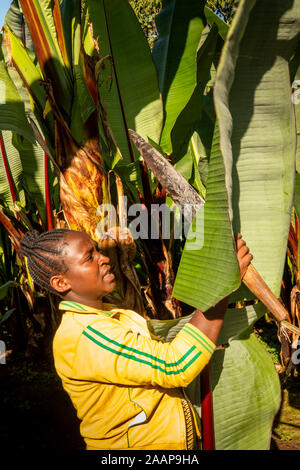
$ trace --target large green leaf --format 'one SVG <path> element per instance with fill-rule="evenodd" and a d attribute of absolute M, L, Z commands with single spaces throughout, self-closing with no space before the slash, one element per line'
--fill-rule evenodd
<path fill-rule="evenodd" d="M 53 93 L 58 105 L 63 109 L 67 117 L 69 117 L 71 110 L 73 92 L 72 73 L 66 46 L 64 31 L 60 16 L 59 3 L 57 0 L 49 2 L 49 0 L 19 0 L 24 15 L 27 23 L 44 79 L 50 80 L 53 86 Z M 54 12 L 53 14 L 56 5 L 58 14 L 55 19 Z"/>
<path fill-rule="evenodd" d="M 189 141 L 194 131 L 201 125 L 203 98 L 205 87 L 211 77 L 210 71 L 214 55 L 218 37 L 218 30 L 214 25 L 207 35 L 204 41 L 199 48 L 196 54 L 197 74 L 197 78 L 194 90 L 189 100 L 184 108 L 177 117 L 171 132 L 171 138 L 173 151 L 172 156 L 172 161 L 177 162 L 186 152 Z"/>
<path fill-rule="evenodd" d="M 264 450 L 269 449 L 273 422 L 280 405 L 280 386 L 279 379 L 270 355 L 266 351 L 253 334 L 253 325 L 267 310 L 261 303 L 238 309 L 228 309 L 218 340 L 217 345 L 225 345 L 225 349 L 216 350 L 213 356 L 211 364 L 215 438 L 216 448 L 224 450 Z"/>
<path fill-rule="evenodd" d="M 23 183 L 23 168 L 21 159 L 12 142 L 13 133 L 9 131 L 3 131 L 1 134 L 3 144 L 3 148 L 5 155 L 2 154 L 2 149 L 0 149 L 0 197 L 1 203 L 7 205 L 13 211 L 14 203 L 9 182 L 9 178 L 11 178 L 17 200 L 24 204 L 25 202 L 25 197 Z M 7 159 L 9 175 L 7 173 L 4 163 L 5 158 Z"/>
<path fill-rule="evenodd" d="M 295 187 L 294 205 L 298 219 L 300 220 L 300 174 L 296 172 Z"/>
<path fill-rule="evenodd" d="M 81 20 L 81 6 L 78 0 L 73 1 L 72 8 L 70 12 L 70 5 L 66 2 L 63 3 L 64 7 L 64 19 L 71 31 L 68 35 L 72 38 L 70 47 L 72 52 L 72 61 L 74 80 L 74 92 L 70 128 L 73 135 L 76 139 L 78 143 L 84 144 L 87 139 L 86 127 L 85 125 L 87 120 L 96 109 L 96 104 L 90 92 L 85 76 L 85 67 L 82 44 L 85 42 L 85 38 L 90 36 L 90 31 L 88 27 L 83 27 L 84 31 L 82 36 L 82 22 L 84 24 L 87 17 L 85 9 Z M 92 55 L 95 51 L 94 44 L 92 44 L 92 49 L 87 51 Z"/>
<path fill-rule="evenodd" d="M 228 208 L 228 196 L 225 184 L 225 172 L 223 159 L 220 151 L 218 126 L 216 126 L 210 158 L 206 191 L 206 202 L 193 220 L 192 229 L 194 233 L 194 240 L 187 239 L 178 270 L 172 296 L 186 303 L 204 311 L 237 288 L 240 284 L 240 276 L 234 247 Z M 190 229 L 189 237 L 193 236 Z"/>
<path fill-rule="evenodd" d="M 87 0 L 86 4 L 88 8 L 90 19 L 93 25 L 94 38 L 98 38 L 100 54 L 103 60 L 99 69 L 99 93 L 105 110 L 108 123 L 123 157 L 123 163 L 131 163 L 133 159 L 137 159 L 138 155 L 131 143 L 127 132 L 129 128 L 135 130 L 146 139 L 150 138 L 158 143 L 161 128 L 162 114 L 162 107 L 156 73 L 147 41 L 136 17 L 128 2 L 113 0 L 103 0 L 99 2 L 94 0 Z"/>
<path fill-rule="evenodd" d="M 19 72 L 18 74 L 14 73 L 14 69 L 8 67 L 8 69 L 13 76 L 13 80 L 18 89 L 27 88 L 33 100 L 32 105 L 33 111 L 38 111 L 42 117 L 45 108 L 46 100 L 46 94 L 41 82 L 44 79 L 38 67 L 33 62 L 22 42 L 9 28 L 6 28 L 7 36 L 9 39 L 12 58 Z M 24 102 L 29 101 L 23 93 L 22 98 Z"/>
<path fill-rule="evenodd" d="M 160 144 L 162 148 L 165 152 L 172 152 L 171 135 L 171 131 L 175 123 L 178 116 L 190 100 L 197 84 L 196 54 L 203 29 L 206 23 L 203 11 L 204 5 L 204 1 L 198 0 L 193 0 L 188 3 L 188 9 L 185 0 L 166 0 L 162 2 L 162 9 L 156 19 L 156 23 L 159 34 L 159 38 L 155 43 L 153 50 L 153 56 L 158 72 L 160 89 L 162 94 L 164 105 L 164 124 L 161 137 Z"/>
<path fill-rule="evenodd" d="M 46 205 L 45 182 L 45 156 L 43 151 L 40 146 L 36 145 L 34 146 L 27 141 L 15 135 L 13 138 L 14 152 L 19 154 L 20 159 L 22 163 L 23 173 L 23 185 L 26 195 L 28 206 L 30 202 L 32 207 L 37 207 L 40 216 L 43 222 L 46 223 Z M 50 166 L 48 173 L 49 185 L 53 192 L 54 171 Z"/>
<path fill-rule="evenodd" d="M 252 334 L 254 323 L 267 311 L 261 303 L 241 309 L 228 309 L 224 321 L 217 344 L 224 347 L 215 351 L 211 360 L 211 368 L 213 399 L 213 412 L 216 450 L 269 450 L 272 426 L 275 415 L 280 405 L 280 386 L 278 376 L 270 356 Z M 152 320 L 148 322 L 149 330 L 159 337 L 167 341 L 171 341 L 193 315 L 178 319 L 166 321 Z M 187 387 L 187 393 L 197 413 L 201 416 L 201 374 Z"/>
<path fill-rule="evenodd" d="M 221 51 L 229 26 L 214 13 L 205 6 L 204 13 L 209 24 L 202 31 L 195 56 L 195 64 L 186 70 L 186 81 L 188 74 L 192 83 L 196 78 L 195 87 L 189 99 L 183 109 L 178 108 L 179 113 L 176 117 L 170 135 L 172 146 L 172 160 L 176 168 L 181 174 L 184 169 L 184 177 L 188 174 L 192 176 L 187 178 L 203 197 L 204 196 L 208 169 L 208 163 L 210 154 L 215 123 L 215 115 L 210 91 L 215 79 L 215 71 Z M 165 58 L 163 54 L 157 54 L 157 50 L 164 45 L 158 42 L 154 52 L 158 69 L 160 73 L 166 72 L 164 62 Z M 169 28 L 164 25 L 168 30 L 176 29 L 176 17 L 169 17 Z M 177 96 L 174 96 L 173 107 L 175 113 Z M 166 11 L 171 7 L 166 5 Z"/>
<path fill-rule="evenodd" d="M 216 351 L 211 364 L 212 372 L 213 402 L 214 414 L 215 444 L 217 450 L 266 450 L 270 449 L 271 434 L 274 418 L 280 406 L 280 382 L 271 358 L 253 334 L 243 339 L 234 339 L 229 342 L 229 347 L 222 351 Z"/>
<path fill-rule="evenodd" d="M 296 172 L 295 183 L 294 203 L 294 207 L 297 219 L 300 220 L 300 174 Z M 300 253 L 299 247 L 300 241 L 298 238 L 298 271 L 300 266 L 299 251 Z"/>
<path fill-rule="evenodd" d="M 229 26 L 228 24 L 209 8 L 210 7 L 205 6 L 204 9 L 204 13 L 208 23 L 211 27 L 215 24 L 218 28 L 220 34 L 223 40 L 225 40 L 228 32 Z"/>
<path fill-rule="evenodd" d="M 254 257 L 253 263 L 275 294 L 279 297 L 294 190 L 295 140 L 294 116 L 292 107 L 289 71 L 289 61 L 298 44 L 299 3 L 289 9 L 279 1 L 272 5 L 266 1 L 255 2 L 241 1 L 226 39 L 217 73 L 214 96 L 217 116 L 220 132 L 220 144 L 225 166 L 225 181 L 228 198 L 229 218 L 232 222 L 234 233 L 241 232 Z M 211 220 L 204 218 L 204 246 L 202 251 L 187 254 L 185 249 L 175 283 L 174 296 L 199 308 L 206 308 L 213 299 L 211 286 L 206 285 L 209 281 L 200 281 L 200 277 L 214 279 L 214 288 L 220 280 L 224 288 L 229 285 L 230 271 L 218 269 L 220 277 L 212 275 L 224 253 L 222 237 L 217 241 L 205 235 L 211 230 L 209 223 L 218 227 L 219 219 L 214 224 L 212 212 Z M 207 198 L 211 190 L 215 201 L 216 183 L 211 179 L 209 166 Z M 232 299 L 251 298 L 251 294 L 244 287 Z M 202 257 L 208 249 L 212 252 L 215 243 L 215 257 Z M 224 211 L 224 219 L 227 203 L 223 198 L 225 203 L 222 210 L 219 202 L 213 211 Z M 204 210 L 210 203 L 208 198 Z"/>
<path fill-rule="evenodd" d="M 292 100 L 294 105 L 296 124 L 297 138 L 296 161 L 296 169 L 299 174 L 300 170 L 300 72 L 299 67 L 296 72 L 293 72 L 291 70 L 291 74 L 293 73 L 293 77 L 291 76 L 292 82 L 292 89 L 293 93 L 292 96 Z M 291 62 L 290 64 L 290 71 L 291 69 Z M 299 45 L 297 49 L 300 49 Z M 300 53 L 298 50 L 298 54 L 300 55 Z"/>
<path fill-rule="evenodd" d="M 299 173 L 300 169 L 300 107 L 298 103 L 296 103 L 295 106 L 295 114 L 297 133 L 297 140 L 296 159 L 296 168 Z M 299 84 L 300 86 L 300 82 L 299 80 Z"/>
<path fill-rule="evenodd" d="M 271 4 L 266 0 L 255 2 L 240 2 L 235 18 L 226 40 L 217 74 L 215 93 L 216 106 L 219 117 L 221 139 L 220 143 L 225 162 L 232 160 L 232 169 L 227 165 L 227 188 L 232 187 L 233 227 L 235 232 L 241 232 L 254 257 L 252 262 L 277 297 L 279 296 L 285 257 L 285 252 L 290 220 L 294 189 L 295 159 L 295 128 L 291 97 L 289 70 L 289 61 L 296 49 L 298 42 L 300 15 L 300 3 L 275 1 Z M 242 13 L 253 5 L 247 24 L 243 19 Z"/>
<path fill-rule="evenodd" d="M 9 160 L 11 162 L 11 171 L 15 187 L 22 189 L 21 194 L 18 190 L 18 200 L 25 206 L 24 190 L 25 191 L 27 208 L 35 212 L 38 208 L 39 215 L 44 223 L 46 222 L 45 179 L 45 158 L 43 150 L 34 141 L 34 145 L 21 135 L 16 133 L 6 132 L 4 135 L 4 140 Z M 31 119 L 36 120 L 35 115 L 42 124 L 42 129 L 46 137 L 50 124 L 50 116 L 44 117 L 43 114 L 46 102 L 46 94 L 40 82 L 42 78 L 38 68 L 33 62 L 28 49 L 25 49 L 20 39 L 11 31 L 7 29 L 7 33 L 10 41 L 11 52 L 18 65 L 23 81 L 20 76 L 13 67 L 7 69 L 12 80 L 17 89 L 24 104 L 26 113 Z M 52 187 L 54 178 L 53 169 L 49 164 L 48 176 L 50 187 Z M 12 201 L 7 190 L 3 197 L 4 202 L 12 208 Z M 48 145 L 51 145 L 50 139 L 47 137 Z M 19 169 L 18 173 L 15 168 Z"/>
<path fill-rule="evenodd" d="M 38 145 L 33 145 L 27 140 L 16 134 L 14 134 L 9 131 L 3 131 L 3 140 L 6 153 L 13 182 L 16 192 L 17 200 L 24 206 L 26 201 L 28 209 L 31 208 L 35 211 L 37 207 L 40 216 L 44 223 L 46 222 L 45 197 L 45 159 L 43 150 Z M 0 158 L 0 200 L 13 210 L 14 206 L 2 158 Z M 50 186 L 52 188 L 54 177 L 53 170 L 50 168 L 48 174 Z"/>
<path fill-rule="evenodd" d="M 19 0 L 13 0 L 7 13 L 5 17 L 5 25 L 8 25 L 9 27 L 14 33 L 18 38 L 22 40 L 28 49 L 34 50 L 33 43 L 26 22 L 22 13 L 20 10 Z"/>
<path fill-rule="evenodd" d="M 34 136 L 26 117 L 24 104 L 12 80 L 7 71 L 1 51 L 0 52 L 0 130 L 9 130 L 15 132 L 23 136 L 33 143 L 35 142 Z"/>
<path fill-rule="evenodd" d="M 76 40 L 76 33 L 81 14 L 81 0 L 61 0 L 61 7 L 63 27 L 67 50 L 71 65 L 73 62 L 74 43 Z"/>

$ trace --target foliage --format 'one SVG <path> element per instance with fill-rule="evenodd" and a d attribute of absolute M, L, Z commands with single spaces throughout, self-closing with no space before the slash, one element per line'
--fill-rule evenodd
<path fill-rule="evenodd" d="M 276 296 L 279 296 L 285 258 L 285 253 L 293 202 L 295 173 L 294 169 L 296 137 L 293 126 L 293 110 L 290 103 L 290 94 L 289 61 L 293 56 L 298 44 L 298 27 L 288 29 L 287 52 L 283 58 L 277 47 L 280 36 L 286 37 L 286 29 L 285 17 L 291 13 L 298 17 L 297 4 L 292 13 L 278 1 L 276 8 L 267 2 L 240 2 L 230 30 L 226 38 L 218 67 L 214 90 L 214 99 L 217 117 L 219 138 L 218 143 L 223 157 L 225 169 L 225 185 L 227 192 L 230 226 L 234 233 L 242 233 L 254 257 L 253 264 L 261 274 Z M 199 258 L 209 246 L 218 247 L 215 241 L 219 233 L 217 229 L 204 242 L 203 250 L 185 251 L 182 258 L 182 272 L 180 267 L 176 280 L 175 289 L 181 300 L 186 301 L 185 290 L 191 305 L 192 300 L 190 258 L 196 266 L 197 254 Z M 206 290 L 202 291 L 203 297 L 198 288 L 203 273 L 199 270 L 197 274 L 193 271 L 195 290 L 194 307 L 205 308 Z M 232 276 L 227 277 L 225 267 L 223 272 L 216 268 L 222 280 L 222 286 L 229 284 L 227 292 L 232 291 Z M 239 300 L 252 299 L 251 294 L 242 288 L 231 299 Z M 215 183 L 212 189 L 214 204 L 220 193 Z M 271 14 L 273 27 L 266 32 L 266 23 L 270 18 Z M 208 176 L 213 170 L 214 161 L 211 157 L 208 168 Z M 274 121 L 278 122 L 278 132 L 274 131 Z M 210 211 L 208 199 L 205 210 Z M 278 90 L 274 102 L 274 89 Z M 273 169 L 266 174 L 266 167 Z M 279 73 L 282 78 L 279 85 L 278 78 Z M 255 142 L 255 152 L 253 152 L 253 142 Z M 220 258 L 222 252 L 221 248 L 218 252 Z M 220 184 L 220 177 L 216 182 Z"/>
<path fill-rule="evenodd" d="M 232 12 L 233 8 L 234 0 L 207 0 L 206 2 L 207 6 L 225 21 L 225 22 L 230 23 L 232 20 Z"/>
<path fill-rule="evenodd" d="M 217 344 L 220 348 L 214 354 L 212 360 L 212 383 L 216 450 L 230 450 L 265 449 L 269 447 L 270 434 L 273 420 L 280 404 L 280 383 L 270 356 L 258 342 L 252 333 L 254 323 L 264 314 L 265 308 L 262 304 L 258 304 L 240 309 L 229 308 Z M 191 316 L 167 322 L 151 321 L 150 327 L 154 334 L 169 341 L 173 339 L 177 333 Z M 201 414 L 199 395 L 201 380 L 201 375 L 187 389 L 189 397 L 198 413 Z"/>
<path fill-rule="evenodd" d="M 42 193 L 40 208 L 31 195 L 31 186 L 23 184 L 23 176 L 31 150 L 15 143 L 22 135 L 27 136 L 26 143 L 39 151 L 33 159 L 39 163 L 46 187 L 45 152 L 51 159 L 53 180 L 57 174 L 60 190 L 59 202 L 52 196 L 52 208 L 55 224 L 62 222 L 57 213 L 63 208 L 64 222 L 77 229 L 84 230 L 101 241 L 105 226 L 104 213 L 97 214 L 97 206 L 111 197 L 106 172 L 112 170 L 120 176 L 130 202 L 141 202 L 148 208 L 157 201 L 172 203 L 140 158 L 129 137 L 130 127 L 150 141 L 185 177 L 206 200 L 204 208 L 204 244 L 193 249 L 190 240 L 185 245 L 183 256 L 171 239 L 139 243 L 140 259 L 150 280 L 144 291 L 154 311 L 161 304 L 160 319 L 179 315 L 171 297 L 174 278 L 172 259 L 181 257 L 174 293 L 177 299 L 204 310 L 238 288 L 240 280 L 234 245 L 234 232 L 241 231 L 254 255 L 254 264 L 278 297 L 281 282 L 293 200 L 295 134 L 290 96 L 289 60 L 295 55 L 298 41 L 298 3 L 292 9 L 278 0 L 271 5 L 267 0 L 240 0 L 232 23 L 227 15 L 223 21 L 217 13 L 228 13 L 224 2 L 217 2 L 209 8 L 200 0 L 187 3 L 182 0 L 164 0 L 155 21 L 159 35 L 152 52 L 128 2 L 85 0 L 83 10 L 79 0 L 68 1 L 54 2 L 32 0 L 31 7 L 35 9 L 37 22 L 30 21 L 32 13 L 26 0 L 20 0 L 36 50 L 30 50 L 24 45 L 25 31 L 17 11 L 7 19 L 0 72 L 8 92 L 2 96 L 0 124 L 8 154 L 2 153 L 6 181 L 0 181 L 5 206 L 6 226 L 17 240 L 29 223 L 43 225 L 45 221 L 47 195 Z M 265 313 L 262 305 L 243 305 L 243 309 L 229 308 L 219 341 L 222 348 L 213 357 L 213 381 L 215 410 L 227 410 L 215 414 L 217 448 L 267 448 L 272 421 L 279 404 L 278 378 L 269 358 L 251 333 L 255 321 Z M 149 324 L 155 333 L 169 341 L 189 317 L 164 322 L 152 320 Z M 237 289 L 230 302 L 251 300 L 252 294 L 244 289 Z M 199 381 L 190 388 L 191 399 L 199 413 Z M 123 292 L 141 291 L 131 281 L 135 275 L 131 272 L 132 277 L 123 286 Z M 196 234 L 203 240 L 201 220 L 203 213 L 199 213 L 193 223 L 192 230 L 200 219 Z M 16 204 L 23 196 L 24 210 L 13 216 Z M 159 6 L 158 2 L 148 2 L 150 18 Z M 143 3 L 135 2 L 134 7 L 139 17 Z M 29 115 L 35 123 L 35 135 L 28 123 Z M 32 136 L 40 136 L 38 148 Z M 117 239 L 113 250 L 119 249 Z M 140 20 L 147 28 L 145 17 Z M 253 398 L 249 407 L 248 396 Z M 101 231 L 96 230 L 101 221 Z"/>
<path fill-rule="evenodd" d="M 161 0 L 128 0 L 133 9 L 136 15 L 147 38 L 149 44 L 152 49 L 154 42 L 157 37 L 157 32 L 155 22 L 155 18 L 159 12 L 161 8 Z"/>
<path fill-rule="evenodd" d="M 266 321 L 265 317 L 260 318 L 255 324 L 254 332 L 259 341 L 262 343 L 271 356 L 274 364 L 280 364 L 280 343 L 278 338 L 277 331 L 276 327 L 272 321 Z"/>

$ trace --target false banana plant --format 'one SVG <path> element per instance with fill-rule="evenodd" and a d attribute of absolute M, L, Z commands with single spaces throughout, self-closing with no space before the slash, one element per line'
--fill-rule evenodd
<path fill-rule="evenodd" d="M 105 171 L 100 132 L 103 126 L 107 141 L 113 138 L 107 125 L 102 119 L 103 115 L 101 101 L 98 92 L 97 75 L 101 61 L 97 41 L 93 38 L 91 25 L 87 21 L 87 10 L 80 0 L 74 0 L 70 3 L 55 0 L 51 3 L 43 0 L 14 0 L 15 14 L 25 18 L 31 41 L 31 51 L 26 45 L 24 30 L 18 30 L 14 17 L 8 15 L 4 31 L 3 47 L 7 71 L 11 80 L 20 86 L 20 79 L 29 96 L 31 110 L 26 109 L 35 136 L 51 161 L 59 183 L 59 195 L 65 222 L 71 229 L 84 231 L 104 246 L 106 242 L 102 240 L 110 228 L 107 221 L 107 207 L 110 199 L 106 172 Z M 127 277 L 122 274 L 122 291 L 125 296 L 127 282 L 135 283 L 135 288 L 130 290 L 132 295 L 120 300 L 127 305 L 143 314 L 143 306 L 139 284 L 136 276 Z M 35 142 L 28 128 L 23 122 L 23 128 L 19 127 L 16 131 Z M 125 250 L 122 240 L 116 234 L 119 250 Z M 26 127 L 27 135 L 22 131 Z M 133 259 L 127 259 L 128 264 Z"/>

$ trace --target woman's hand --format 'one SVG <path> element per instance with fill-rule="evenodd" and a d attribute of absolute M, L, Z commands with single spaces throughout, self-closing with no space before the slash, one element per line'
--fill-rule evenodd
<path fill-rule="evenodd" d="M 216 344 L 218 337 L 228 305 L 229 295 L 217 304 L 209 309 L 204 313 L 197 309 L 189 322 L 194 325 Z M 242 280 L 253 258 L 253 257 L 250 253 L 245 241 L 242 238 L 241 234 L 236 234 L 236 244 L 237 256 L 239 264 L 241 276 Z"/>
<path fill-rule="evenodd" d="M 239 264 L 240 270 L 241 278 L 242 280 L 253 258 L 252 254 L 250 253 L 245 241 L 242 238 L 242 236 L 239 232 L 236 236 L 236 244 L 237 256 Z"/>

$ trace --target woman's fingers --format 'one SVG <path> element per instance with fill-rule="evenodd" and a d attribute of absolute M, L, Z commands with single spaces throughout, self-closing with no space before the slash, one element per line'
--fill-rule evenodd
<path fill-rule="evenodd" d="M 249 249 L 245 243 L 244 245 L 242 245 L 238 248 L 238 252 L 237 253 L 239 258 L 241 258 L 245 256 L 249 253 Z"/>
<path fill-rule="evenodd" d="M 236 240 L 237 256 L 239 264 L 241 276 L 243 279 L 244 274 L 246 273 L 247 269 L 253 258 L 252 254 L 249 251 L 249 249 L 242 237 L 240 233 L 238 233 L 235 238 Z"/>

